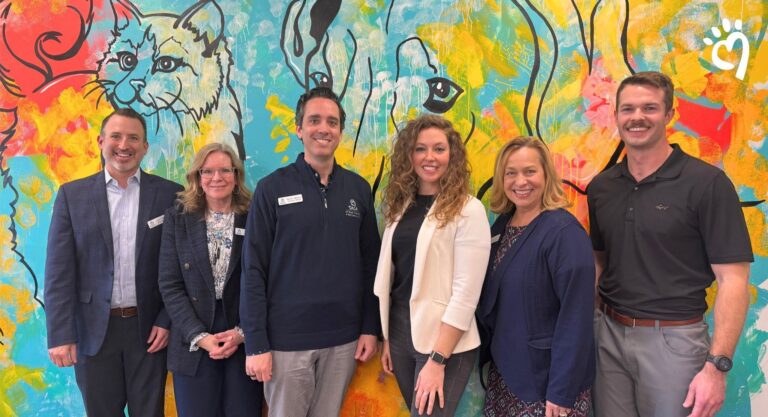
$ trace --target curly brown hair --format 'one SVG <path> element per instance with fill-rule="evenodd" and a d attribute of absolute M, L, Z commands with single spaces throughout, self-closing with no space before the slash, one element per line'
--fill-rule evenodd
<path fill-rule="evenodd" d="M 235 170 L 235 185 L 232 197 L 232 209 L 235 214 L 243 214 L 247 213 L 251 198 L 251 192 L 245 187 L 244 171 L 243 164 L 233 149 L 226 144 L 214 142 L 203 146 L 195 155 L 192 163 L 186 175 L 187 184 L 184 190 L 178 193 L 177 204 L 180 204 L 184 213 L 201 213 L 206 210 L 207 206 L 205 195 L 203 191 L 199 172 L 209 155 L 216 152 L 220 152 L 228 155 Z"/>
<path fill-rule="evenodd" d="M 505 144 L 500 150 L 497 155 L 494 172 L 493 183 L 490 199 L 490 209 L 495 213 L 500 214 L 510 212 L 515 205 L 507 196 L 504 189 L 504 176 L 507 162 L 510 155 L 525 147 L 537 151 L 545 178 L 544 190 L 542 196 L 542 211 L 569 207 L 570 203 L 566 196 L 549 151 L 543 142 L 535 138 L 527 136 L 518 136 Z"/>
<path fill-rule="evenodd" d="M 411 158 L 418 137 L 421 131 L 431 128 L 438 128 L 446 135 L 449 146 L 449 163 L 445 173 L 439 180 L 439 190 L 434 203 L 433 217 L 438 221 L 438 227 L 442 227 L 459 215 L 466 202 L 470 187 L 469 179 L 471 170 L 464 145 L 459 134 L 448 120 L 436 115 L 423 115 L 408 122 L 394 140 L 393 147 L 388 159 L 389 170 L 388 175 L 389 181 L 384 191 L 383 204 L 383 213 L 386 223 L 390 224 L 397 220 L 413 201 L 419 190 L 419 179 L 414 170 Z"/>

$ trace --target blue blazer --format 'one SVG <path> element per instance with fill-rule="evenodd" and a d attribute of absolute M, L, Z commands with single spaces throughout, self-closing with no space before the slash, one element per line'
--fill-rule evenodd
<path fill-rule="evenodd" d="M 79 355 L 95 355 L 100 349 L 105 337 L 110 314 L 110 303 L 113 287 L 114 267 L 113 243 L 104 171 L 94 175 L 62 185 L 55 200 L 48 239 L 44 292 L 48 342 L 49 348 L 76 342 Z M 170 328 L 170 320 L 164 308 L 158 288 L 158 257 L 164 211 L 172 204 L 182 187 L 175 183 L 142 171 L 141 178 L 136 240 L 136 260 L 135 279 L 139 323 L 142 343 L 148 339 L 152 326 Z"/>
<path fill-rule="evenodd" d="M 201 348 L 194 352 L 189 351 L 191 339 L 202 332 L 212 333 L 216 303 L 213 272 L 209 260 L 206 223 L 201 213 L 183 214 L 179 208 L 173 207 L 166 210 L 160 253 L 160 265 L 159 282 L 161 294 L 172 323 L 167 358 L 168 369 L 172 372 L 190 376 L 195 375 L 201 358 L 205 351 Z M 231 254 L 222 300 L 228 328 L 239 325 L 239 315 L 241 263 L 241 257 L 246 219 L 246 214 L 235 215 Z"/>
<path fill-rule="evenodd" d="M 512 212 L 500 216 L 491 228 L 492 238 L 491 259 L 478 310 L 478 317 L 486 336 L 484 343 L 510 391 L 524 401 L 548 400 L 562 407 L 572 407 L 579 393 L 591 387 L 594 379 L 595 367 L 593 329 L 595 269 L 590 241 L 584 229 L 572 215 L 563 209 L 543 212 L 531 222 L 515 244 L 505 255 L 493 273 L 492 266 L 506 227 Z"/>

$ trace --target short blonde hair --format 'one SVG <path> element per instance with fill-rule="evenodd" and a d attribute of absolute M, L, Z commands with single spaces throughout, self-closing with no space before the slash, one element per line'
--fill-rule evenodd
<path fill-rule="evenodd" d="M 201 213 L 206 210 L 207 204 L 203 190 L 201 185 L 201 181 L 199 172 L 208 156 L 214 153 L 219 152 L 226 154 L 230 159 L 235 170 L 235 185 L 232 197 L 232 208 L 235 213 L 239 214 L 243 214 L 247 213 L 251 198 L 251 194 L 245 185 L 243 164 L 233 149 L 229 146 L 222 143 L 215 142 L 203 146 L 195 155 L 191 165 L 186 175 L 187 184 L 184 190 L 178 193 L 177 203 L 181 205 L 184 213 Z"/>
<path fill-rule="evenodd" d="M 512 210 L 514 204 L 507 196 L 504 189 L 504 178 L 506 163 L 510 155 L 525 147 L 538 151 L 540 161 L 545 177 L 544 191 L 542 195 L 542 210 L 548 210 L 569 207 L 570 204 L 561 185 L 561 181 L 556 171 L 550 154 L 545 144 L 540 140 L 527 136 L 519 136 L 509 141 L 502 147 L 497 156 L 494 170 L 493 185 L 490 198 L 490 209 L 497 214 L 506 213 Z"/>

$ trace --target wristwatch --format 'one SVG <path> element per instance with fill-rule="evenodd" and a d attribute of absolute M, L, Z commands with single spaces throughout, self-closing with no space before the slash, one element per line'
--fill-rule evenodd
<path fill-rule="evenodd" d="M 448 360 L 444 355 L 439 352 L 435 351 L 432 351 L 429 356 L 429 360 L 430 359 L 441 365 L 446 365 L 446 364 Z"/>
<path fill-rule="evenodd" d="M 718 355 L 716 356 L 709 353 L 707 355 L 706 361 L 713 363 L 717 370 L 723 372 L 727 372 L 731 370 L 733 365 L 732 359 L 724 355 Z"/>

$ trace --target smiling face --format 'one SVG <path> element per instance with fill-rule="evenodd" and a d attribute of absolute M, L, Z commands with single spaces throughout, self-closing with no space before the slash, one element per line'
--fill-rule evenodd
<path fill-rule="evenodd" d="M 200 170 L 200 184 L 205 194 L 206 201 L 208 207 L 219 207 L 226 206 L 230 203 L 236 182 L 235 177 L 234 165 L 229 156 L 223 152 L 211 152 L 206 158 Z"/>
<path fill-rule="evenodd" d="M 447 170 L 450 159 L 450 147 L 446 134 L 439 128 L 432 127 L 422 130 L 419 134 L 413 148 L 411 155 L 411 161 L 414 171 L 419 179 L 419 194 L 426 195 L 432 195 L 437 194 L 440 190 L 440 180 Z"/>
<path fill-rule="evenodd" d="M 520 149 L 510 154 L 505 165 L 503 181 L 505 194 L 515 206 L 517 213 L 538 213 L 542 211 L 542 200 L 546 182 L 546 178 L 539 154 L 536 150 L 529 147 L 521 147 Z"/>
<path fill-rule="evenodd" d="M 301 125 L 297 126 L 297 134 L 303 143 L 306 160 L 311 166 L 313 162 L 327 162 L 334 157 L 334 153 L 339 144 L 341 136 L 340 111 L 336 103 L 329 98 L 315 97 L 305 103 L 304 114 Z"/>
<path fill-rule="evenodd" d="M 98 144 L 105 161 L 105 168 L 112 177 L 118 180 L 120 184 L 136 172 L 148 148 L 144 130 L 140 120 L 120 115 L 114 115 L 108 120 L 98 138 Z"/>
<path fill-rule="evenodd" d="M 620 136 L 628 150 L 647 150 L 667 147 L 666 134 L 666 126 L 675 114 L 673 109 L 665 110 L 664 91 L 658 88 L 646 85 L 627 85 L 621 92 L 618 98 L 616 117 L 617 126 Z"/>

